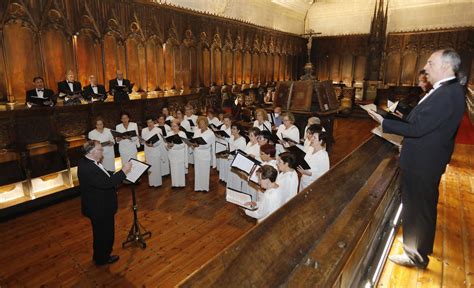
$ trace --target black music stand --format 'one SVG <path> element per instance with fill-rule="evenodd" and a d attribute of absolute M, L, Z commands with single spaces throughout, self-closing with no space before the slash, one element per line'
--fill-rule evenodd
<path fill-rule="evenodd" d="M 127 179 L 127 184 L 130 184 L 132 192 L 132 199 L 133 207 L 132 205 L 134 219 L 126 240 L 121 244 L 124 249 L 127 245 L 131 245 L 134 243 L 138 244 L 142 249 L 146 249 L 146 244 L 145 239 L 151 237 L 151 232 L 146 230 L 138 221 L 138 216 L 137 212 L 138 210 L 136 200 L 136 194 L 135 190 L 136 186 L 136 183 L 141 176 L 150 168 L 150 165 L 139 161 L 135 159 L 131 159 L 132 163 L 132 167 L 136 164 L 132 162 L 140 163 L 137 165 L 149 166 L 142 171 L 138 177 L 134 181 Z"/>

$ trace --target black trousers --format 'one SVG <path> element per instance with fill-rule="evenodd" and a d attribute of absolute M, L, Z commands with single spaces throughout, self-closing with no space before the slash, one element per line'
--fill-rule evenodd
<path fill-rule="evenodd" d="M 114 240 L 114 215 L 109 215 L 102 218 L 90 218 L 92 226 L 93 234 L 93 260 L 98 264 L 105 264 L 109 258 L 112 251 Z"/>
<path fill-rule="evenodd" d="M 422 173 L 416 173 L 409 171 L 403 170 L 401 177 L 401 185 L 403 209 L 402 211 L 403 239 L 405 253 L 414 261 L 418 263 L 427 263 L 429 260 L 427 256 L 433 252 L 433 248 L 436 228 L 437 212 L 437 206 L 439 193 L 438 189 L 441 177 L 441 175 L 437 175 Z"/>

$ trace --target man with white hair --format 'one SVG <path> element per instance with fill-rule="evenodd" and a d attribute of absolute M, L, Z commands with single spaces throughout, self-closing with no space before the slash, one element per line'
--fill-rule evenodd
<path fill-rule="evenodd" d="M 407 122 L 385 119 L 373 111 L 369 114 L 376 120 L 382 123 L 384 133 L 392 133 L 404 136 L 404 140 L 400 157 L 402 202 L 403 206 L 402 215 L 404 254 L 395 255 L 388 258 L 393 262 L 400 265 L 425 269 L 429 261 L 428 255 L 432 253 L 435 235 L 438 197 L 439 193 L 438 188 L 441 178 L 454 150 L 454 139 L 465 109 L 464 90 L 455 77 L 456 72 L 458 72 L 461 61 L 457 52 L 452 49 L 443 49 L 435 52 L 430 56 L 424 68 L 429 81 L 433 83 L 433 89 L 425 96 L 421 100 L 406 118 Z"/>
<path fill-rule="evenodd" d="M 89 82 L 90 84 L 84 87 L 84 98 L 89 102 L 95 102 L 99 101 L 104 102 L 107 97 L 107 92 L 106 94 L 105 86 L 97 83 L 97 79 L 94 75 L 90 75 L 89 78 Z"/>

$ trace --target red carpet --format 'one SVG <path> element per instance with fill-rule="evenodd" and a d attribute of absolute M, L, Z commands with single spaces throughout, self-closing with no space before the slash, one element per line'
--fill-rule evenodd
<path fill-rule="evenodd" d="M 468 116 L 467 112 L 465 112 L 458 130 L 456 138 L 455 143 L 460 144 L 467 144 L 474 145 L 474 125 L 472 125 L 468 117 Z"/>

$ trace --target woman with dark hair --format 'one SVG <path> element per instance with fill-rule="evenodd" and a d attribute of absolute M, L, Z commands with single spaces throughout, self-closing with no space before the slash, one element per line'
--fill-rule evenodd
<path fill-rule="evenodd" d="M 328 154 L 325 149 L 326 145 L 327 134 L 321 131 L 321 127 L 316 124 L 309 126 L 307 133 L 311 136 L 311 143 L 304 158 L 310 167 L 311 169 L 305 170 L 299 165 L 297 169 L 302 175 L 300 183 L 299 191 L 301 191 L 329 170 L 330 164 Z"/>
<path fill-rule="evenodd" d="M 165 138 L 170 134 L 171 130 L 170 126 L 166 123 L 165 119 L 166 115 L 164 114 L 160 114 L 157 118 L 157 122 L 155 125 L 160 131 L 159 135 L 161 136 L 158 145 L 160 151 L 160 155 L 161 171 L 162 176 L 169 175 L 170 173 L 170 165 L 168 155 L 168 151 L 167 151 L 164 139 Z M 165 109 L 164 107 L 163 110 Z"/>
<path fill-rule="evenodd" d="M 241 134 L 242 128 L 240 124 L 233 123 L 231 126 L 231 136 L 229 142 L 229 152 L 234 152 L 232 151 L 239 150 L 244 151 L 246 147 L 246 142 L 245 138 Z M 230 170 L 230 166 L 234 158 L 234 155 L 229 155 L 227 161 L 226 166 L 221 168 L 223 171 L 227 171 L 227 187 L 241 191 L 242 187 L 242 179 L 237 174 Z"/>
<path fill-rule="evenodd" d="M 278 174 L 277 170 L 273 167 L 269 165 L 265 165 L 260 168 L 259 185 L 264 191 L 258 199 L 257 201 L 248 203 L 247 204 L 252 207 L 256 207 L 257 209 L 252 211 L 250 210 L 245 210 L 245 213 L 249 216 L 256 219 L 260 222 L 277 210 L 285 203 L 282 198 L 284 192 L 281 186 L 276 183 L 276 179 Z"/>
<path fill-rule="evenodd" d="M 295 170 L 297 165 L 295 156 L 289 152 L 285 152 L 280 154 L 277 161 L 277 165 L 279 172 L 276 182 L 277 182 L 284 192 L 283 197 L 285 203 L 295 196 L 296 196 L 298 189 L 298 175 Z"/>
<path fill-rule="evenodd" d="M 159 146 L 163 139 L 159 135 L 161 131 L 156 127 L 152 117 L 147 117 L 146 119 L 147 127 L 142 129 L 142 142 L 144 145 L 144 150 L 146 162 L 151 166 L 149 170 L 148 177 L 149 187 L 158 187 L 162 185 L 161 159 L 160 150 Z M 145 142 L 155 136 L 155 135 L 159 137 L 159 141 L 152 144 Z"/>
<path fill-rule="evenodd" d="M 168 143 L 167 146 L 170 165 L 172 187 L 185 187 L 186 183 L 185 175 L 187 172 L 188 163 L 187 160 L 188 151 L 187 146 L 183 143 L 178 144 L 174 143 Z M 182 138 L 186 138 L 186 133 L 180 130 L 180 126 L 179 117 L 172 121 L 171 126 L 171 131 L 169 136 L 178 135 Z"/>
<path fill-rule="evenodd" d="M 217 157 L 216 161 L 217 169 L 219 172 L 219 180 L 222 180 L 223 182 L 227 182 L 228 170 L 227 162 L 227 157 L 223 158 L 221 157 Z M 223 118 L 223 123 L 219 130 L 223 131 L 228 135 L 230 136 L 232 134 L 231 129 L 232 124 L 230 115 L 224 115 Z M 217 142 L 216 140 L 216 145 L 220 145 L 222 148 L 224 145 L 228 148 L 230 148 L 230 138 L 223 137 L 218 134 L 216 134 Z"/>
<path fill-rule="evenodd" d="M 257 137 L 260 132 L 259 128 L 255 127 L 251 127 L 248 131 L 249 139 L 249 141 L 244 151 L 246 154 L 258 160 L 259 161 L 261 161 L 260 156 L 260 145 L 258 144 Z M 256 188 L 251 185 L 254 185 L 246 181 L 242 181 L 242 191 L 253 196 L 254 197 L 256 197 L 257 192 Z"/>
<path fill-rule="evenodd" d="M 140 145 L 138 135 L 138 125 L 134 122 L 130 122 L 130 115 L 126 112 L 122 112 L 120 116 L 122 122 L 116 126 L 116 131 L 121 133 L 129 131 L 135 131 L 137 136 L 135 137 L 117 137 L 116 140 L 119 144 L 119 151 L 121 159 L 122 165 L 126 163 L 132 158 L 137 158 L 137 149 Z"/>
<path fill-rule="evenodd" d="M 261 146 L 260 147 L 260 157 L 262 161 L 262 166 L 265 165 L 269 165 L 277 169 L 277 160 L 275 159 L 276 151 L 275 146 L 271 144 L 265 144 Z"/>
<path fill-rule="evenodd" d="M 88 133 L 88 139 L 93 140 L 100 142 L 103 148 L 103 158 L 101 162 L 106 170 L 110 173 L 111 171 L 112 175 L 115 171 L 115 162 L 114 145 L 115 141 L 110 129 L 104 127 L 104 123 L 102 118 L 96 118 L 95 125 L 96 129 L 93 130 Z"/>
<path fill-rule="evenodd" d="M 194 191 L 209 191 L 210 173 L 210 167 L 216 168 L 214 151 L 215 145 L 215 136 L 213 132 L 208 127 L 209 123 L 207 117 L 203 116 L 199 116 L 197 122 L 198 128 L 195 132 L 194 137 L 202 137 L 207 144 L 201 145 L 196 145 L 192 146 L 194 149 L 194 170 L 195 184 Z"/>

